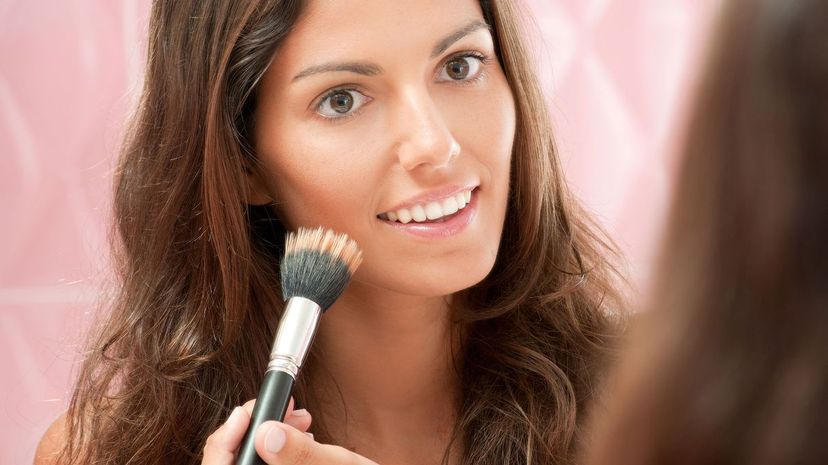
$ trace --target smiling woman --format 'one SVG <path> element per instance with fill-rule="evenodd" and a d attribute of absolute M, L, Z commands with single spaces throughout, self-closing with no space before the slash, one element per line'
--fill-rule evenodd
<path fill-rule="evenodd" d="M 246 1 L 226 2 L 158 1 L 153 4 L 147 71 L 141 104 L 121 157 L 115 200 L 121 290 L 91 341 L 65 420 L 59 420 L 41 444 L 41 463 L 150 464 L 231 463 L 250 409 L 232 409 L 255 396 L 283 304 L 279 291 L 278 261 L 285 232 L 303 226 L 325 226 L 350 235 L 362 248 L 364 260 L 348 288 L 326 314 L 294 391 L 297 403 L 312 413 L 314 441 L 270 423 L 256 444 L 267 464 L 298 457 L 305 463 L 357 463 L 534 464 L 569 463 L 582 443 L 582 418 L 595 399 L 605 363 L 614 352 L 616 328 L 622 308 L 610 242 L 571 199 L 561 174 L 542 98 L 512 1 Z M 302 431 L 310 425 L 309 415 L 285 420 Z M 271 455 L 265 445 L 285 448 Z"/>

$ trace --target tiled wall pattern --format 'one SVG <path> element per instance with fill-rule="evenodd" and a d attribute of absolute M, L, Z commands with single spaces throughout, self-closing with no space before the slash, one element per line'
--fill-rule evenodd
<path fill-rule="evenodd" d="M 106 282 L 108 196 L 112 167 L 124 119 L 135 99 L 143 63 L 148 0 L 23 1 L 2 0 L 0 8 L 0 310 L 0 464 L 29 464 L 38 439 L 49 423 L 66 407 L 73 363 L 100 285 Z M 633 275 L 643 284 L 668 198 L 671 150 L 696 61 L 716 0 L 525 0 L 539 71 L 545 84 L 564 164 L 573 188 L 592 211 L 599 215 L 628 254 Z"/>

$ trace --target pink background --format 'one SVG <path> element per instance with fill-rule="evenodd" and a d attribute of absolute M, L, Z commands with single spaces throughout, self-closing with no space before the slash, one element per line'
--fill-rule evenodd
<path fill-rule="evenodd" d="M 140 89 L 149 1 L 145 0 L 100 0 L 47 2 L 0 0 L 0 210 L 5 225 L 0 229 L 0 426 L 0 464 L 30 463 L 38 440 L 51 421 L 67 407 L 73 362 L 99 290 L 106 283 L 108 199 L 111 173 L 124 119 Z M 716 0 L 525 0 L 531 20 L 530 30 L 541 77 L 546 89 L 564 163 L 571 185 L 590 210 L 597 214 L 627 253 L 632 277 L 644 287 L 669 195 L 671 161 L 681 117 Z"/>

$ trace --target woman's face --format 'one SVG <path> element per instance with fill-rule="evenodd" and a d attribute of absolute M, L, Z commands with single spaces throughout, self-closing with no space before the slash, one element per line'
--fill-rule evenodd
<path fill-rule="evenodd" d="M 256 148 L 267 178 L 253 180 L 256 201 L 275 200 L 277 213 L 288 228 L 324 226 L 349 234 L 363 249 L 364 259 L 352 282 L 410 295 L 439 296 L 467 288 L 481 281 L 493 267 L 501 235 L 507 201 L 510 159 L 515 128 L 515 111 L 512 93 L 494 53 L 493 41 L 477 1 L 411 0 L 365 0 L 338 2 L 311 0 L 306 11 L 277 52 L 260 86 L 254 135 Z"/>

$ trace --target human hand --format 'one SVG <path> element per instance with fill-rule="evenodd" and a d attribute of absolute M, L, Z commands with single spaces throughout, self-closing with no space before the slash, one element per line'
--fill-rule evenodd
<path fill-rule="evenodd" d="M 294 465 L 338 464 L 345 465 L 376 465 L 378 464 L 341 447 L 317 443 L 311 434 L 306 432 L 313 420 L 306 410 L 293 411 L 294 403 L 291 397 L 284 422 L 267 421 L 260 425 L 255 434 L 255 445 L 258 455 L 269 465 L 289 464 Z M 201 465 L 234 465 L 238 449 L 249 425 L 255 400 L 248 401 L 243 407 L 236 407 L 226 422 L 207 438 Z"/>
<path fill-rule="evenodd" d="M 207 438 L 203 454 L 202 465 L 231 465 L 235 463 L 236 453 L 247 430 L 255 403 L 256 399 L 251 399 L 242 406 L 234 409 L 224 424 L 215 431 Z M 306 432 L 311 424 L 312 418 L 307 410 L 301 409 L 294 412 L 294 400 L 291 396 L 284 420 L 283 422 L 302 432 Z"/>

